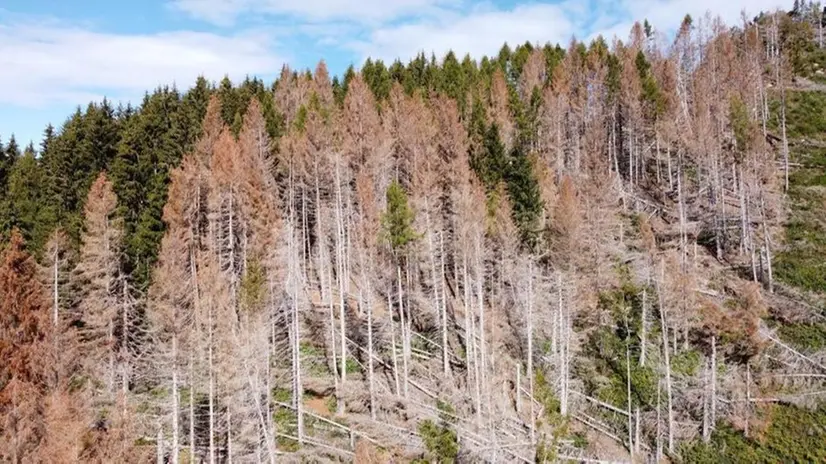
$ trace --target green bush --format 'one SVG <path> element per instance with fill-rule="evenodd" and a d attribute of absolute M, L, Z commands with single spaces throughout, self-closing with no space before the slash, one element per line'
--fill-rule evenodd
<path fill-rule="evenodd" d="M 671 360 L 671 369 L 674 374 L 680 375 L 688 377 L 695 375 L 700 367 L 702 362 L 701 355 L 698 351 L 691 349 L 693 350 L 688 350 L 675 354 Z"/>
<path fill-rule="evenodd" d="M 459 450 L 458 436 L 449 423 L 442 421 L 439 424 L 429 419 L 419 422 L 418 432 L 423 441 L 431 462 L 448 463 L 454 463 Z"/>

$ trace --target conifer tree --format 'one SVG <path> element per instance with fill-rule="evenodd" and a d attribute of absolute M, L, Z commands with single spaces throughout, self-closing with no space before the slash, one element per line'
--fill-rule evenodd
<path fill-rule="evenodd" d="M 118 213 L 124 220 L 125 270 L 138 289 L 145 289 L 149 282 L 151 271 L 157 256 L 159 244 L 164 232 L 164 225 L 161 219 L 163 207 L 166 201 L 170 170 L 180 163 L 184 147 L 180 113 L 180 96 L 175 89 L 163 88 L 144 98 L 141 111 L 130 119 L 123 129 L 123 138 L 110 172 L 118 200 Z"/>
<path fill-rule="evenodd" d="M 28 151 L 13 165 L 8 179 L 7 194 L 3 202 L 7 205 L 7 215 L 6 219 L 11 227 L 17 227 L 28 244 L 28 248 L 39 252 L 45 244 L 52 225 L 47 214 L 44 192 L 48 187 L 48 181 L 42 168 L 32 151 Z"/>
<path fill-rule="evenodd" d="M 484 129 L 484 137 L 482 143 L 471 156 L 471 165 L 479 178 L 486 187 L 490 190 L 494 189 L 500 181 L 502 181 L 508 168 L 508 160 L 506 154 L 505 147 L 500 138 L 499 127 L 494 123 Z"/>
<path fill-rule="evenodd" d="M 543 207 L 541 198 L 539 185 L 533 167 L 534 162 L 526 154 L 515 148 L 509 157 L 507 170 L 505 174 L 508 195 L 513 206 L 513 219 L 518 228 L 523 243 L 529 247 L 533 246 L 536 236 L 539 215 Z"/>
<path fill-rule="evenodd" d="M 386 241 L 395 255 L 400 257 L 408 245 L 415 240 L 418 236 L 412 226 L 415 214 L 408 203 L 407 195 L 399 182 L 394 180 L 391 183 L 386 192 L 387 209 L 382 218 L 382 223 Z"/>

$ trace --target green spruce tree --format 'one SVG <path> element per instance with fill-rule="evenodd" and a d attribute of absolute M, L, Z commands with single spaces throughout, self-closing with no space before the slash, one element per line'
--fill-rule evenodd
<path fill-rule="evenodd" d="M 387 207 L 381 219 L 384 239 L 388 244 L 394 254 L 398 257 L 405 251 L 407 246 L 418 238 L 418 236 L 413 227 L 413 222 L 415 218 L 415 214 L 408 202 L 407 194 L 401 185 L 397 180 L 393 180 L 386 191 Z"/>

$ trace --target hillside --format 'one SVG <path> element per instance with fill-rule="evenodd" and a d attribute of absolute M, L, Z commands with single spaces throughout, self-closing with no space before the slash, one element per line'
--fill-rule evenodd
<path fill-rule="evenodd" d="M 0 439 L 0 459 L 13 462 L 814 462 L 826 461 L 826 402 L 826 97 L 820 9 L 798 7 L 730 27 L 710 18 L 686 17 L 672 41 L 646 22 L 635 24 L 626 41 L 504 46 L 496 57 L 418 56 L 406 64 L 372 61 L 332 79 L 323 61 L 312 71 L 283 70 L 271 87 L 258 79 L 214 85 L 201 78 L 191 89 L 158 88 L 137 107 L 113 108 L 107 100 L 78 110 L 59 128 L 47 127 L 40 148 L 0 145 L 0 231 L 5 249 L 0 266 Z"/>

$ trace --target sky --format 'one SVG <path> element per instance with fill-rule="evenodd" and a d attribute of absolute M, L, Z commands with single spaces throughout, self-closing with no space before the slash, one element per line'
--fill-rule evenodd
<path fill-rule="evenodd" d="M 399 57 L 405 62 L 421 51 L 441 57 L 449 49 L 476 57 L 497 53 L 503 43 L 567 43 L 574 37 L 587 40 L 600 34 L 625 40 L 635 20 L 647 19 L 664 36 L 674 31 L 687 13 L 698 19 L 708 12 L 719 16 L 728 24 L 737 24 L 744 9 L 751 18 L 760 11 L 791 6 L 792 0 L 565 0 L 543 1 L 503 0 L 477 2 L 459 0 L 0 0 L 0 138 L 5 144 L 13 133 L 21 147 L 31 141 L 38 145 L 48 122 L 58 128 L 76 108 L 105 97 L 114 102 L 140 102 L 144 92 L 160 85 L 175 84 L 182 90 L 191 86 L 200 74 L 215 82 L 227 75 L 236 82 L 250 74 L 271 83 L 285 62 L 295 69 L 313 68 L 323 58 L 333 74 L 342 74 L 349 64 L 359 65 L 368 56 L 390 62 Z"/>

